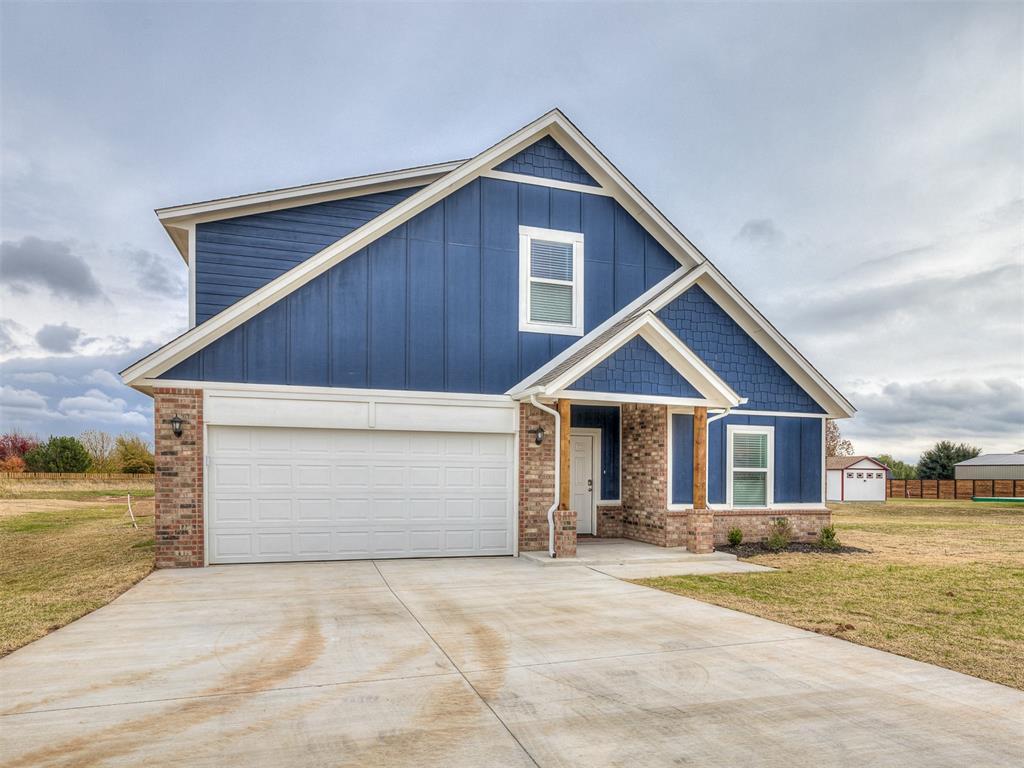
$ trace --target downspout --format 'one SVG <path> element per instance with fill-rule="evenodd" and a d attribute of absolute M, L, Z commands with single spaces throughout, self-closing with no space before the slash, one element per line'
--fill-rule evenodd
<path fill-rule="evenodd" d="M 555 559 L 555 543 L 554 514 L 559 502 L 560 458 L 560 417 L 557 411 L 540 403 L 532 393 L 529 400 L 534 407 L 553 416 L 555 424 L 555 448 L 554 501 L 547 513 L 549 532 L 549 556 Z"/>
<path fill-rule="evenodd" d="M 707 422 L 709 424 L 725 417 L 729 415 L 733 407 L 727 407 L 720 413 L 710 417 L 708 417 Z M 707 461 L 705 468 L 705 485 L 707 486 L 709 480 L 710 466 L 710 461 Z M 708 502 L 709 508 L 710 506 L 710 502 Z"/>

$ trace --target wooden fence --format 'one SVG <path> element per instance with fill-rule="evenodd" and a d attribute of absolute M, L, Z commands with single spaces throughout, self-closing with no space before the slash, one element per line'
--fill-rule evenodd
<path fill-rule="evenodd" d="M 155 476 L 151 474 L 107 473 L 52 473 L 30 472 L 0 472 L 0 480 L 8 481 L 52 481 L 86 483 L 140 483 L 153 482 Z"/>
<path fill-rule="evenodd" d="M 975 497 L 1024 497 L 1024 480 L 1014 480 L 886 480 L 886 498 L 954 499 L 969 499 Z"/>

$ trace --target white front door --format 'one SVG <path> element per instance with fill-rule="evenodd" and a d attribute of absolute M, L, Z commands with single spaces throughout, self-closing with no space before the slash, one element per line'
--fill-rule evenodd
<path fill-rule="evenodd" d="M 571 491 L 571 507 L 577 514 L 577 532 L 583 534 L 594 534 L 594 475 L 593 471 L 594 439 L 593 435 L 571 435 L 570 459 Z"/>

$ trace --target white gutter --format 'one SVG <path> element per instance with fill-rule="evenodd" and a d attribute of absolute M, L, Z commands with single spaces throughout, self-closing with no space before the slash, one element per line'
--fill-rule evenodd
<path fill-rule="evenodd" d="M 722 412 L 708 418 L 706 423 L 711 423 L 725 417 L 729 415 L 733 407 L 728 407 Z M 745 404 L 746 399 L 742 400 Z"/>
<path fill-rule="evenodd" d="M 560 417 L 557 411 L 540 403 L 534 395 L 530 395 L 530 401 L 533 406 L 552 415 L 555 422 L 555 455 L 554 490 L 554 502 L 547 512 L 547 516 L 549 531 L 549 556 L 555 559 L 555 545 L 554 512 L 558 506 L 559 498 L 560 464 Z"/>

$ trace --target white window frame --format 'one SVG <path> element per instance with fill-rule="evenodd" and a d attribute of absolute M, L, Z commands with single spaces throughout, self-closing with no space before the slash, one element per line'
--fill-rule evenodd
<path fill-rule="evenodd" d="M 775 463 L 774 442 L 774 426 L 746 425 L 727 425 L 727 447 L 726 508 L 734 509 L 733 490 L 734 468 L 734 435 L 738 433 L 755 434 L 767 434 L 767 450 L 766 487 L 766 503 L 764 507 L 753 507 L 745 506 L 740 509 L 767 509 L 774 506 L 774 467 Z M 742 468 L 737 471 L 762 471 L 756 469 Z"/>
<path fill-rule="evenodd" d="M 584 309 L 583 305 L 584 267 L 584 235 L 580 233 L 523 226 L 519 226 L 520 255 L 519 316 L 519 331 L 577 336 L 584 335 Z M 530 285 L 532 281 L 573 286 L 573 322 L 568 324 L 534 321 L 530 319 Z M 560 281 L 531 277 L 530 272 L 531 261 L 530 256 L 531 251 L 530 244 L 532 239 L 573 244 L 573 281 Z"/>

